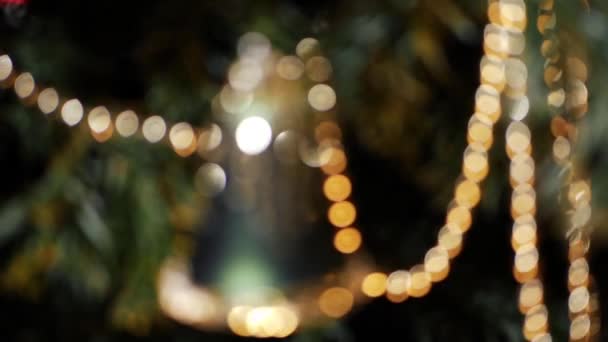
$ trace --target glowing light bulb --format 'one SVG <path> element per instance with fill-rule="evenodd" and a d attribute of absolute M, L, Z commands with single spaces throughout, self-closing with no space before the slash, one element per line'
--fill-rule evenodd
<path fill-rule="evenodd" d="M 249 155 L 256 155 L 261 153 L 270 145 L 272 138 L 272 130 L 270 124 L 265 119 L 255 116 L 253 117 L 249 117 L 240 122 L 236 130 L 236 139 L 237 145 L 242 152 Z"/>

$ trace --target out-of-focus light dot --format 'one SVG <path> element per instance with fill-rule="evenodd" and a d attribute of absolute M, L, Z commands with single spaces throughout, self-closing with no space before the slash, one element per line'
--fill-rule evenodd
<path fill-rule="evenodd" d="M 532 215 L 524 215 L 516 218 L 512 229 L 512 246 L 514 250 L 518 250 L 521 246 L 531 244 L 535 244 L 537 237 L 537 227 L 535 219 Z"/>
<path fill-rule="evenodd" d="M 386 289 L 387 293 L 397 296 L 403 296 L 403 295 L 407 296 L 408 292 L 407 292 L 411 285 L 411 276 L 409 272 L 404 270 L 399 270 L 391 273 L 388 277 L 386 283 Z"/>
<path fill-rule="evenodd" d="M 84 109 L 80 101 L 76 99 L 72 99 L 67 101 L 66 101 L 62 107 L 61 112 L 61 116 L 63 120 L 66 124 L 70 126 L 74 126 L 78 124 L 82 120 L 84 113 Z"/>
<path fill-rule="evenodd" d="M 464 153 L 463 164 L 463 173 L 466 178 L 474 182 L 479 182 L 487 177 L 488 171 L 488 163 L 487 154 L 485 151 L 484 147 L 476 143 L 473 143 L 468 146 Z"/>
<path fill-rule="evenodd" d="M 523 96 L 513 101 L 512 105 L 510 109 L 509 115 L 512 120 L 520 121 L 526 118 L 528 114 L 530 106 L 529 100 L 527 96 Z"/>
<path fill-rule="evenodd" d="M 248 333 L 253 336 L 261 338 L 270 337 L 277 333 L 280 329 L 279 322 L 276 317 L 273 313 L 273 308 L 269 307 L 258 307 L 249 311 L 246 318 L 246 324 Z"/>
<path fill-rule="evenodd" d="M 328 211 L 328 218 L 331 224 L 337 227 L 346 227 L 351 225 L 355 221 L 357 212 L 355 206 L 351 202 L 347 201 L 341 201 L 343 202 L 338 202 L 331 205 Z"/>
<path fill-rule="evenodd" d="M 502 18 L 503 23 L 508 23 L 512 24 L 517 28 L 524 29 L 521 25 L 525 26 L 526 16 L 526 8 L 525 3 L 521 0 L 500 0 L 499 3 L 499 12 Z"/>
<path fill-rule="evenodd" d="M 448 274 L 450 266 L 449 263 L 449 256 L 447 251 L 441 247 L 432 247 L 426 254 L 424 259 L 424 263 L 425 271 L 429 273 L 433 282 L 437 282 L 442 280 L 446 278 Z"/>
<path fill-rule="evenodd" d="M 334 238 L 334 246 L 337 251 L 343 254 L 351 254 L 357 251 L 360 247 L 362 243 L 362 239 L 361 234 L 357 229 L 353 228 L 344 228 L 337 232 Z"/>
<path fill-rule="evenodd" d="M 203 290 L 188 286 L 188 287 L 173 289 L 168 289 L 167 293 L 161 292 L 159 300 L 161 307 L 175 319 L 183 323 L 190 324 L 200 324 L 211 319 L 217 313 L 213 300 L 210 295 Z"/>
<path fill-rule="evenodd" d="M 588 100 L 588 92 L 587 88 L 583 82 L 579 80 L 571 80 L 569 86 L 569 93 L 567 97 L 567 103 L 569 108 L 574 108 L 585 105 Z"/>
<path fill-rule="evenodd" d="M 530 155 L 526 154 L 517 154 L 512 160 L 510 167 L 510 176 L 512 180 L 515 184 L 528 183 L 532 183 L 534 179 L 534 174 L 535 168 L 534 161 Z"/>
<path fill-rule="evenodd" d="M 518 302 L 519 302 L 519 308 L 522 313 L 525 314 L 533 307 L 542 303 L 544 295 L 543 287 L 541 282 L 537 279 L 535 279 L 530 281 L 523 284 L 520 290 Z"/>
<path fill-rule="evenodd" d="M 572 206 L 577 207 L 589 204 L 591 200 L 591 189 L 589 185 L 586 181 L 580 180 L 574 182 L 569 186 L 568 193 L 568 199 Z"/>
<path fill-rule="evenodd" d="M 506 30 L 498 25 L 492 24 L 487 24 L 484 30 L 484 46 L 487 52 L 494 53 L 501 55 L 507 54 L 509 51 L 508 39 Z"/>
<path fill-rule="evenodd" d="M 283 79 L 292 81 L 300 79 L 304 72 L 305 67 L 303 62 L 299 58 L 295 56 L 282 56 L 279 60 L 276 66 L 276 73 Z"/>
<path fill-rule="evenodd" d="M 500 95 L 497 89 L 490 85 L 482 84 L 478 89 L 475 96 L 476 110 L 480 112 L 489 116 L 496 116 L 500 111 Z"/>
<path fill-rule="evenodd" d="M 262 61 L 270 55 L 271 51 L 271 44 L 268 38 L 264 35 L 258 32 L 249 32 L 241 36 L 237 44 L 237 52 L 240 58 L 248 58 L 252 59 L 256 61 Z"/>
<path fill-rule="evenodd" d="M 591 206 L 588 204 L 576 207 L 572 213 L 570 218 L 571 222 L 571 227 L 576 228 L 582 228 L 588 224 L 591 218 Z"/>
<path fill-rule="evenodd" d="M 567 60 L 567 67 L 569 72 L 573 74 L 576 78 L 583 82 L 587 80 L 588 76 L 588 70 L 586 65 L 580 58 L 576 57 L 569 57 Z"/>
<path fill-rule="evenodd" d="M 254 100 L 254 94 L 249 91 L 242 91 L 236 90 L 229 85 L 225 85 L 222 89 L 219 95 L 220 103 L 223 109 L 227 112 L 233 114 L 237 114 L 245 112 L 251 105 Z"/>
<path fill-rule="evenodd" d="M 87 120 L 89 127 L 92 132 L 100 134 L 104 132 L 109 129 L 112 123 L 111 115 L 107 108 L 102 106 L 99 106 L 92 109 L 89 113 Z"/>
<path fill-rule="evenodd" d="M 319 307 L 322 312 L 329 317 L 334 318 L 339 318 L 347 314 L 352 309 L 354 302 L 354 295 L 347 289 L 338 287 L 334 287 L 326 290 L 322 293 L 319 299 Z"/>
<path fill-rule="evenodd" d="M 320 56 L 316 56 L 309 59 L 306 63 L 306 71 L 308 76 L 312 81 L 320 83 L 328 81 L 330 78 L 333 70 L 330 62 L 327 58 Z"/>
<path fill-rule="evenodd" d="M 143 122 L 142 129 L 143 135 L 146 140 L 151 143 L 156 143 L 162 140 L 166 133 L 166 124 L 163 118 L 157 115 L 148 118 Z"/>
<path fill-rule="evenodd" d="M 216 124 L 211 124 L 208 128 L 204 129 L 200 134 L 198 140 L 198 153 L 203 157 L 209 152 L 214 150 L 221 144 L 223 137 L 222 131 L 220 127 Z"/>
<path fill-rule="evenodd" d="M 565 103 L 566 97 L 566 93 L 564 89 L 562 88 L 558 88 L 560 89 L 552 90 L 547 96 L 547 103 L 550 107 L 557 108 L 561 108 Z"/>
<path fill-rule="evenodd" d="M 28 72 L 20 74 L 15 80 L 14 87 L 16 93 L 19 98 L 24 99 L 30 96 L 34 93 L 35 87 L 35 82 L 33 76 Z"/>
<path fill-rule="evenodd" d="M 299 318 L 296 312 L 292 308 L 283 306 L 279 306 L 274 308 L 274 313 L 281 323 L 280 328 L 274 335 L 274 337 L 281 338 L 287 337 L 295 332 L 299 324 Z"/>
<path fill-rule="evenodd" d="M 169 133 L 169 138 L 171 143 L 173 147 L 176 151 L 183 150 L 187 149 L 192 147 L 195 142 L 195 135 L 192 127 L 190 124 L 183 122 L 173 125 Z"/>
<path fill-rule="evenodd" d="M 410 287 L 408 290 L 409 295 L 413 297 L 418 298 L 425 296 L 431 290 L 432 282 L 431 275 L 425 271 L 424 265 L 415 265 L 410 271 L 411 278 Z"/>
<path fill-rule="evenodd" d="M 13 65 L 12 61 L 8 55 L 1 55 L 0 58 L 0 82 L 6 81 L 12 74 L 13 70 Z"/>
<path fill-rule="evenodd" d="M 533 342 L 552 342 L 552 338 L 550 334 L 546 333 L 541 333 L 543 334 L 537 335 L 530 341 Z"/>
<path fill-rule="evenodd" d="M 518 56 L 522 54 L 525 48 L 526 43 L 525 36 L 522 31 L 514 30 L 510 29 L 507 30 L 508 48 L 508 53 L 511 55 Z"/>
<path fill-rule="evenodd" d="M 319 155 L 321 163 L 321 168 L 324 173 L 330 175 L 342 173 L 346 169 L 347 163 L 347 159 L 344 151 L 340 148 L 332 147 L 323 148 Z"/>
<path fill-rule="evenodd" d="M 526 273 L 531 271 L 538 266 L 539 254 L 537 249 L 535 245 L 531 244 L 526 245 L 522 246 L 516 251 L 515 262 L 515 266 L 516 270 L 522 273 Z"/>
<path fill-rule="evenodd" d="M 584 237 L 580 229 L 571 234 L 568 238 L 569 247 L 568 251 L 569 255 L 569 260 L 572 261 L 586 256 L 590 246 L 590 241 L 588 238 Z"/>
<path fill-rule="evenodd" d="M 438 245 L 445 249 L 448 253 L 451 259 L 459 254 L 462 248 L 462 241 L 463 239 L 462 234 L 454 229 L 450 229 L 448 226 L 444 226 L 438 233 Z"/>
<path fill-rule="evenodd" d="M 503 88 L 506 81 L 505 69 L 505 65 L 503 60 L 497 57 L 490 55 L 485 55 L 482 59 L 480 66 L 480 71 L 481 79 L 483 83 L 487 83 L 493 85 L 496 89 L 500 90 Z"/>
<path fill-rule="evenodd" d="M 283 163 L 288 164 L 295 164 L 298 160 L 298 137 L 297 133 L 290 131 L 284 131 L 277 135 L 273 144 L 273 150 L 278 160 Z"/>
<path fill-rule="evenodd" d="M 324 183 L 323 188 L 324 193 L 327 198 L 332 201 L 337 202 L 343 201 L 349 197 L 351 193 L 352 189 L 352 185 L 348 177 L 341 175 L 334 175 L 327 178 Z"/>
<path fill-rule="evenodd" d="M 207 163 L 200 167 L 196 174 L 195 183 L 197 190 L 202 194 L 208 196 L 213 196 L 219 193 L 224 190 L 226 186 L 227 178 L 225 173 L 221 166 L 213 163 Z"/>
<path fill-rule="evenodd" d="M 57 92 L 54 88 L 47 88 L 40 92 L 37 100 L 38 106 L 41 112 L 45 114 L 49 114 L 53 112 L 58 108 L 59 104 L 59 96 Z"/>
<path fill-rule="evenodd" d="M 250 60 L 241 60 L 231 66 L 228 73 L 228 79 L 231 87 L 238 91 L 249 92 L 253 90 L 262 80 L 264 76 L 262 66 L 255 62 Z"/>
<path fill-rule="evenodd" d="M 315 138 L 318 143 L 320 143 L 327 139 L 333 139 L 342 140 L 342 133 L 340 128 L 335 122 L 329 121 L 321 121 L 315 128 Z"/>
<path fill-rule="evenodd" d="M 493 142 L 493 123 L 489 116 L 479 113 L 475 113 L 470 119 L 468 124 L 467 139 L 469 143 L 477 143 L 482 146 L 487 150 L 491 146 Z"/>
<path fill-rule="evenodd" d="M 270 125 L 264 118 L 255 116 L 253 117 L 248 117 L 240 122 L 236 130 L 235 136 L 237 145 L 242 152 L 249 155 L 256 155 L 261 153 L 270 145 L 272 138 L 272 130 Z"/>
<path fill-rule="evenodd" d="M 366 296 L 374 298 L 382 296 L 386 292 L 387 278 L 386 274 L 380 272 L 376 272 L 367 275 L 363 280 L 361 286 L 361 290 Z"/>
<path fill-rule="evenodd" d="M 576 314 L 581 313 L 587 310 L 589 306 L 590 296 L 589 292 L 587 287 L 582 286 L 576 288 L 571 291 L 568 302 L 568 306 L 569 310 L 572 314 Z"/>
<path fill-rule="evenodd" d="M 542 333 L 546 332 L 547 327 L 548 323 L 548 311 L 544 305 L 537 305 L 529 310 L 525 317 L 524 326 L 524 334 L 531 340 L 535 336 Z"/>
<path fill-rule="evenodd" d="M 327 111 L 333 108 L 336 104 L 336 94 L 334 90 L 329 86 L 324 84 L 317 84 L 310 89 L 308 95 L 308 101 L 311 107 L 318 111 Z"/>
<path fill-rule="evenodd" d="M 296 54 L 303 60 L 307 60 L 312 57 L 318 55 L 320 52 L 320 45 L 319 41 L 313 38 L 304 38 L 297 44 L 296 49 Z"/>
<path fill-rule="evenodd" d="M 121 136 L 125 137 L 129 137 L 135 134 L 139 127 L 139 119 L 137 115 L 133 110 L 127 110 L 122 112 L 116 117 L 115 124 L 117 131 Z"/>
<path fill-rule="evenodd" d="M 580 258 L 573 261 L 570 266 L 568 272 L 568 283 L 570 288 L 573 289 L 580 286 L 586 286 L 589 281 L 589 266 L 585 258 Z"/>
<path fill-rule="evenodd" d="M 582 341 L 589 335 L 591 327 L 591 321 L 589 315 L 585 314 L 586 315 L 580 315 L 573 319 L 570 325 L 570 331 L 569 333 L 571 341 Z"/>
<path fill-rule="evenodd" d="M 536 194 L 534 188 L 530 184 L 524 183 L 519 185 L 513 190 L 511 202 L 511 207 L 513 216 L 515 217 L 527 214 L 533 214 L 536 209 Z"/>
<path fill-rule="evenodd" d="M 522 60 L 515 58 L 510 58 L 505 62 L 506 68 L 506 76 L 507 84 L 510 88 L 515 89 L 525 89 L 527 84 L 528 74 L 528 70 L 525 64 Z"/>
<path fill-rule="evenodd" d="M 563 73 L 562 69 L 555 65 L 549 65 L 545 67 L 544 73 L 543 75 L 545 83 L 548 87 L 552 87 L 558 82 L 561 80 Z"/>
<path fill-rule="evenodd" d="M 512 154 L 526 153 L 529 151 L 531 144 L 531 134 L 529 128 L 523 122 L 514 121 L 508 126 L 506 136 L 507 147 L 514 153 Z"/>
<path fill-rule="evenodd" d="M 539 13 L 537 20 L 537 28 L 540 33 L 544 35 L 545 34 L 547 30 L 555 28 L 556 22 L 556 18 L 555 13 Z"/>
<path fill-rule="evenodd" d="M 456 205 L 449 209 L 446 219 L 446 226 L 458 233 L 463 233 L 469 230 L 472 223 L 472 217 L 469 208 L 460 205 Z"/>
<path fill-rule="evenodd" d="M 231 331 L 237 335 L 245 337 L 250 336 L 246 322 L 248 315 L 252 308 L 247 306 L 236 306 L 229 311 L 227 318 L 227 324 Z"/>
<path fill-rule="evenodd" d="M 464 180 L 457 185 L 455 192 L 455 200 L 457 204 L 471 208 L 475 207 L 479 203 L 481 196 L 481 192 L 480 188 L 478 184 L 469 180 Z"/>

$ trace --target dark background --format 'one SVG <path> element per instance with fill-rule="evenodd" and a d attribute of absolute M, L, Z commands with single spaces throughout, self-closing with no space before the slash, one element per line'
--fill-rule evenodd
<path fill-rule="evenodd" d="M 441 226 L 466 144 L 464 135 L 478 81 L 485 10 L 484 1 L 417 1 L 413 0 L 353 1 L 34 1 L 21 13 L 6 10 L 0 33 L 0 48 L 11 55 L 18 69 L 31 71 L 39 83 L 52 85 L 67 96 L 77 96 L 85 103 L 137 108 L 142 113 L 161 113 L 171 121 L 184 120 L 199 126 L 210 121 L 211 101 L 224 82 L 227 69 L 235 56 L 236 40 L 247 31 L 263 32 L 278 49 L 291 54 L 299 40 L 310 35 L 319 39 L 334 66 L 334 81 L 340 103 L 339 122 L 343 128 L 361 229 L 366 237 L 365 247 L 386 270 L 408 267 L 420 261 Z M 114 140 L 102 145 L 20 104 L 11 90 L 0 90 L 0 321 L 4 323 L 0 335 L 6 341 L 237 341 L 228 333 L 198 331 L 163 318 L 156 309 L 153 279 L 160 264 L 174 247 L 170 242 L 176 233 L 175 203 L 188 203 L 191 178 L 201 160 L 176 158 L 167 146 L 151 146 L 139 141 Z M 344 320 L 305 330 L 288 339 L 295 341 L 367 341 L 397 338 L 406 341 L 521 341 L 521 316 L 517 309 L 517 285 L 511 275 L 513 255 L 510 245 L 511 219 L 508 210 L 510 198 L 502 121 L 495 129 L 495 143 L 491 153 L 491 175 L 484 183 L 484 195 L 462 253 L 454 262 L 449 279 L 435 286 L 428 297 L 395 305 L 382 298 L 356 309 Z M 606 97 L 601 95 L 607 77 L 608 29 L 605 4 L 591 2 L 590 9 L 573 0 L 558 6 L 558 25 L 579 42 L 572 52 L 584 56 L 590 65 L 590 112 L 578 152 L 593 177 L 595 232 L 590 264 L 601 294 L 608 286 L 602 265 L 608 260 L 604 209 L 608 203 Z M 528 54 L 532 110 L 530 114 L 537 166 L 541 263 L 555 341 L 566 340 L 568 325 L 566 277 L 568 264 L 562 222 L 557 203 L 557 169 L 551 158 L 550 114 L 545 110 L 539 35 L 535 28 L 536 1 L 529 1 Z M 329 249 L 321 253 L 315 246 L 331 237 L 320 232 L 289 266 L 280 263 L 274 271 L 288 282 L 300 280 L 299 268 L 318 276 L 343 260 Z M 222 236 L 193 234 L 194 249 L 207 258 L 194 260 L 193 269 L 222 268 L 222 260 L 203 244 Z M 94 240 L 81 227 L 101 220 L 110 232 L 104 243 Z M 146 334 L 132 328 L 127 315 L 131 310 L 151 323 Z M 198 227 L 197 207 L 194 214 L 183 219 Z M 327 224 L 317 224 L 317 231 L 328 231 Z M 120 180 L 111 172 L 122 167 Z M 322 216 L 325 202 L 316 206 Z"/>

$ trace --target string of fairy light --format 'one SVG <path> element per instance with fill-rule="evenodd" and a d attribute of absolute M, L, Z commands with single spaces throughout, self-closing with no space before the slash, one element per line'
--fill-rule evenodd
<path fill-rule="evenodd" d="M 400 303 L 411 297 L 419 298 L 428 294 L 434 284 L 447 278 L 450 271 L 450 261 L 460 253 L 464 236 L 473 223 L 472 212 L 480 202 L 482 191 L 480 185 L 489 174 L 488 152 L 493 144 L 493 127 L 506 109 L 511 120 L 506 132 L 506 151 L 510 160 L 509 177 L 512 188 L 511 213 L 514 220 L 511 241 L 515 254 L 513 272 L 516 280 L 521 283 L 518 305 L 524 315 L 523 334 L 530 341 L 550 341 L 548 310 L 544 304 L 544 291 L 538 265 L 535 177 L 535 164 L 532 154 L 531 132 L 524 120 L 531 108 L 527 93 L 528 69 L 522 58 L 525 49 L 526 7 L 524 0 L 488 0 L 488 24 L 484 29 L 484 55 L 480 63 L 480 84 L 475 94 L 475 108 L 467 127 L 467 147 L 463 153 L 462 173 L 456 183 L 452 200 L 448 207 L 444 226 L 439 231 L 436 245 L 429 249 L 420 264 L 386 273 L 372 270 L 375 266 L 364 265 L 366 272 L 347 267 L 341 273 L 342 284 L 318 287 L 314 294 L 305 296 L 296 295 L 294 300 L 270 298 L 267 303 L 252 305 L 235 304 L 191 283 L 188 270 L 183 262 L 171 260 L 160 271 L 159 300 L 164 311 L 178 321 L 196 326 L 226 325 L 237 335 L 260 337 L 284 337 L 292 334 L 309 314 L 310 298 L 316 298 L 314 312 L 339 319 L 352 309 L 356 301 L 356 291 L 371 299 L 385 295 L 391 302 Z M 329 84 L 332 72 L 331 62 L 320 54 L 319 41 L 307 37 L 296 46 L 296 55 L 275 54 L 267 38 L 258 33 L 249 33 L 240 38 L 238 46 L 239 58 L 228 70 L 228 81 L 214 100 L 223 113 L 242 114 L 253 105 L 256 90 L 270 73 L 285 81 L 299 81 L 305 73 L 312 84 L 304 95 L 311 110 L 320 115 L 314 129 L 315 145 L 298 144 L 298 153 L 303 164 L 319 168 L 325 175 L 321 190 L 330 204 L 326 217 L 335 230 L 333 244 L 337 252 L 355 256 L 363 244 L 363 236 L 356 226 L 357 208 L 352 198 L 353 184 L 347 173 L 348 159 L 341 142 L 342 132 L 334 118 L 337 100 L 336 93 Z M 568 272 L 569 308 L 571 317 L 570 338 L 576 342 L 597 334 L 597 294 L 592 291 L 592 281 L 586 256 L 589 246 L 589 225 L 591 214 L 591 183 L 574 171 L 573 148 L 577 135 L 575 121 L 583 117 L 587 109 L 586 66 L 580 59 L 568 58 L 566 62 L 557 46 L 553 0 L 541 1 L 537 26 L 544 37 L 541 52 L 546 59 L 544 78 L 550 89 L 547 103 L 558 114 L 552 120 L 551 129 L 555 137 L 553 152 L 555 159 L 568 173 L 566 188 L 570 207 L 569 253 L 570 267 Z M 188 157 L 197 152 L 206 161 L 195 174 L 197 189 L 209 195 L 219 193 L 226 187 L 227 177 L 222 167 L 212 159 L 223 138 L 220 121 L 198 129 L 187 122 L 169 123 L 160 114 L 142 118 L 133 110 L 122 111 L 114 118 L 106 105 L 88 109 L 86 121 L 92 137 L 99 142 L 106 142 L 116 133 L 124 138 L 138 136 L 152 144 L 166 142 L 180 157 Z M 8 54 L 0 57 L 0 87 L 13 87 L 23 104 L 37 106 L 46 116 L 58 111 L 60 119 L 68 126 L 75 127 L 85 119 L 86 109 L 78 98 L 65 99 L 53 88 L 39 88 L 30 72 L 17 73 Z M 235 129 L 236 144 L 243 154 L 254 156 L 266 150 L 271 143 L 273 132 L 268 120 L 259 115 L 245 115 Z M 289 157 L 281 154 L 282 144 L 292 139 L 293 132 L 285 131 L 276 136 L 274 147 L 278 159 Z"/>

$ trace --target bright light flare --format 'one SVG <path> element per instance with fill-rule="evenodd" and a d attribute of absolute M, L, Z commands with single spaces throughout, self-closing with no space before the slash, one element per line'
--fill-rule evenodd
<path fill-rule="evenodd" d="M 235 134 L 237 145 L 242 152 L 248 155 L 256 155 L 262 153 L 270 145 L 272 138 L 272 130 L 270 125 L 264 118 L 255 116 L 253 117 L 249 117 L 240 122 L 236 130 L 236 134 Z"/>

